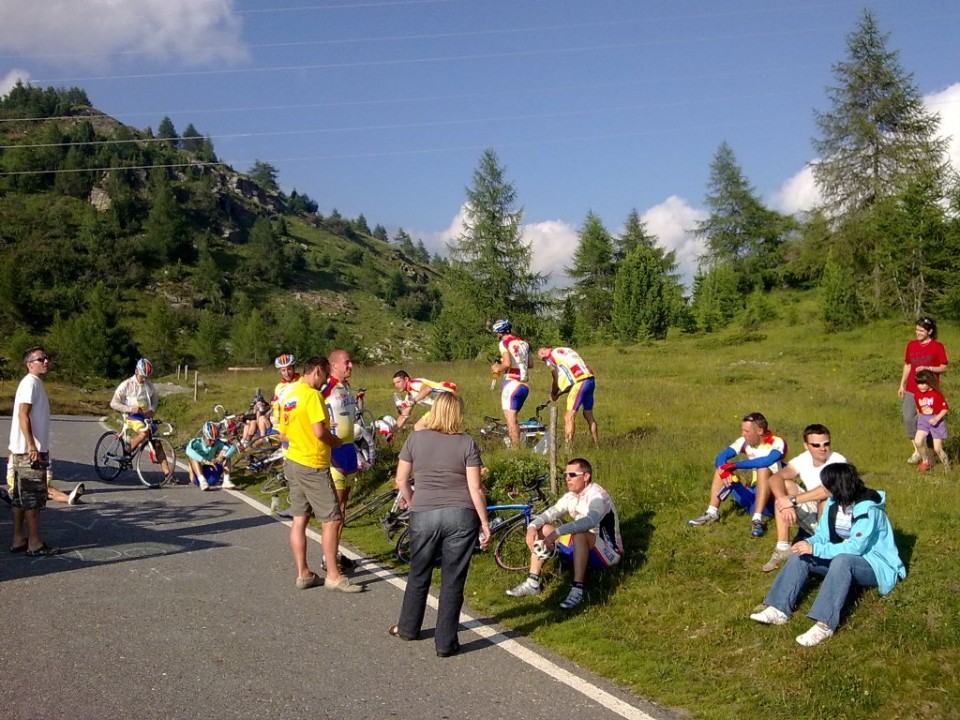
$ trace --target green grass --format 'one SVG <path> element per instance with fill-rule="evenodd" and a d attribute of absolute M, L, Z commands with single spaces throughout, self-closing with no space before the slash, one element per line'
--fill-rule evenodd
<path fill-rule="evenodd" d="M 808 297 L 791 297 L 791 325 L 773 323 L 747 333 L 737 328 L 715 336 L 681 337 L 642 347 L 579 348 L 598 374 L 596 413 L 603 438 L 600 450 L 586 442 L 582 420 L 573 452 L 587 456 L 619 506 L 627 555 L 618 569 L 588 576 L 587 603 L 572 614 L 556 608 L 566 591 L 566 576 L 551 574 L 543 597 L 508 599 L 503 592 L 523 577 L 499 571 L 490 555 L 475 558 L 468 583 L 468 602 L 477 610 L 640 695 L 698 718 L 957 718 L 960 695 L 960 471 L 949 477 L 939 468 L 922 476 L 904 462 L 911 450 L 902 434 L 897 393 L 904 344 L 913 337 L 910 323 L 885 322 L 840 335 L 823 335 Z M 793 639 L 811 624 L 804 616 L 815 593 L 806 593 L 791 623 L 781 627 L 760 626 L 747 619 L 774 579 L 758 570 L 773 550 L 773 538 L 750 539 L 748 517 L 724 506 L 720 524 L 690 529 L 685 520 L 700 514 L 706 505 L 713 456 L 738 435 L 740 416 L 759 409 L 789 442 L 791 456 L 801 451 L 801 428 L 814 421 L 830 426 L 836 448 L 860 468 L 870 486 L 888 491 L 888 510 L 910 576 L 883 599 L 873 590 L 860 594 L 835 637 L 816 648 L 801 648 Z M 196 406 L 189 397 L 163 401 L 183 427 L 198 427 L 216 401 L 240 410 L 256 385 L 272 389 L 274 373 L 211 376 Z M 484 414 L 498 414 L 499 393 L 490 391 L 486 366 L 478 361 L 441 365 L 409 363 L 404 367 L 413 375 L 458 382 L 467 401 L 470 428 L 478 428 Z M 353 385 L 368 387 L 368 407 L 376 414 L 392 413 L 391 366 L 357 368 Z M 375 557 L 390 560 L 392 549 L 375 524 L 346 530 L 346 539 Z M 497 485 L 507 480 L 512 456 L 500 447 L 485 447 L 484 458 Z M 386 484 L 395 447 L 356 491 L 360 497 Z M 549 383 L 546 371 L 536 367 L 527 411 L 546 395 Z M 941 327 L 941 339 L 952 354 L 960 348 L 960 327 Z M 960 408 L 960 383 L 945 375 L 945 395 Z M 953 438 L 947 448 L 960 460 L 960 444 Z M 960 420 L 947 416 L 954 435 L 960 434 Z"/>

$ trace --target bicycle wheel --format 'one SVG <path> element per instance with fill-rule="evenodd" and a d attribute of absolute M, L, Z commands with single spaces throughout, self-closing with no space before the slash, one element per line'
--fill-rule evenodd
<path fill-rule="evenodd" d="M 160 453 L 155 449 L 158 445 L 165 459 L 169 464 L 171 477 L 175 467 L 175 451 L 170 441 L 165 438 L 155 438 L 141 446 L 136 461 L 136 469 L 141 482 L 148 487 L 158 488 L 167 482 L 168 477 L 164 471 L 160 462 Z"/>
<path fill-rule="evenodd" d="M 347 512 L 344 521 L 347 524 L 355 522 L 359 519 L 369 515 L 379 509 L 392 502 L 396 496 L 397 490 L 391 489 L 377 495 L 367 502 Z"/>
<path fill-rule="evenodd" d="M 526 525 L 522 520 L 524 515 L 517 515 L 520 520 L 508 521 L 509 527 L 496 533 L 502 535 L 495 548 L 494 559 L 498 566 L 505 570 L 517 572 L 529 570 L 530 561 L 530 551 L 526 544 Z"/>
<path fill-rule="evenodd" d="M 119 475 L 123 468 L 122 459 L 124 452 L 124 447 L 120 437 L 114 432 L 109 431 L 102 434 L 96 444 L 94 458 L 95 471 L 100 479 L 104 481 L 112 481 Z"/>
<path fill-rule="evenodd" d="M 274 474 L 260 487 L 260 492 L 265 495 L 275 495 L 287 488 L 285 477 L 282 469 Z"/>
<path fill-rule="evenodd" d="M 408 526 L 401 534 L 398 539 L 395 546 L 395 553 L 398 559 L 399 560 L 404 563 L 409 563 L 410 559 L 410 529 Z"/>

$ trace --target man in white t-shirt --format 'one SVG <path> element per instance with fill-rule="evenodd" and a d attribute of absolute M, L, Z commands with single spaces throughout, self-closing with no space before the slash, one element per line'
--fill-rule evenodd
<path fill-rule="evenodd" d="M 810 424 L 803 431 L 805 452 L 789 461 L 785 467 L 770 477 L 769 488 L 775 499 L 775 516 L 777 535 L 776 547 L 770 559 L 761 569 L 765 572 L 772 572 L 790 556 L 789 532 L 792 525 L 798 525 L 806 532 L 811 534 L 815 531 L 820 503 L 828 498 L 829 494 L 821 483 L 820 474 L 824 466 L 834 463 L 847 463 L 846 457 L 832 450 L 830 433 L 827 427 L 821 424 Z"/>
<path fill-rule="evenodd" d="M 37 346 L 30 349 L 23 355 L 28 374 L 19 383 L 15 396 L 9 441 L 9 445 L 12 486 L 8 488 L 13 514 L 13 535 L 10 551 L 14 553 L 22 552 L 31 557 L 57 554 L 58 550 L 46 545 L 40 537 L 40 510 L 44 508 L 48 499 L 46 475 L 49 464 L 50 438 L 50 405 L 42 380 L 49 370 L 49 358 L 42 347 Z"/>

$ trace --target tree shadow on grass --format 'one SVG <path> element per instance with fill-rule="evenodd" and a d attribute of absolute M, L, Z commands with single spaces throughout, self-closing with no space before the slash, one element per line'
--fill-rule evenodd
<path fill-rule="evenodd" d="M 545 591 L 536 597 L 496 614 L 498 620 L 522 619 L 521 623 L 504 634 L 510 637 L 526 635 L 547 622 L 558 622 L 590 609 L 594 605 L 610 602 L 625 579 L 640 570 L 647 561 L 647 553 L 655 528 L 652 521 L 656 514 L 651 510 L 645 510 L 621 522 L 621 533 L 625 550 L 622 560 L 614 567 L 600 571 L 588 569 L 585 582 L 585 598 L 583 604 L 572 610 L 561 609 L 559 605 L 569 591 L 572 571 L 568 563 L 554 564 L 545 569 L 546 580 Z"/>

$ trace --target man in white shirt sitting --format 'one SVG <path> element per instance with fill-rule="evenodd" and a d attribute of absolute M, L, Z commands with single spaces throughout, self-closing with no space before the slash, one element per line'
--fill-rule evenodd
<path fill-rule="evenodd" d="M 820 475 L 822 468 L 829 464 L 847 462 L 845 457 L 832 450 L 830 431 L 823 424 L 810 424 L 803 431 L 805 452 L 789 461 L 785 467 L 770 477 L 769 488 L 775 499 L 775 516 L 777 535 L 776 547 L 770 559 L 761 569 L 765 572 L 772 572 L 790 556 L 789 533 L 791 526 L 798 525 L 806 532 L 812 534 L 816 525 L 820 503 L 828 498 L 829 494 L 822 485 Z"/>

